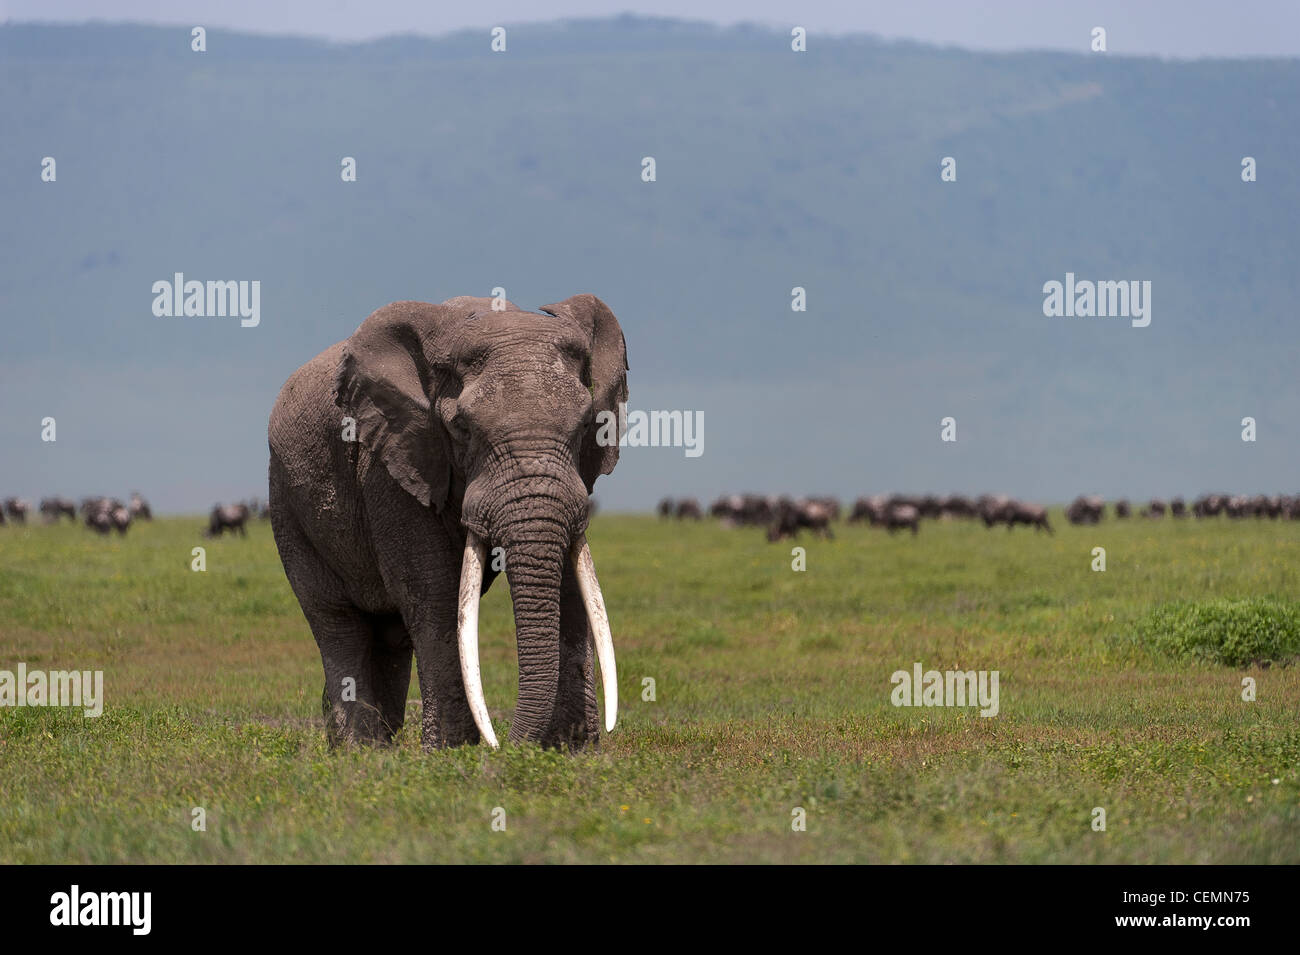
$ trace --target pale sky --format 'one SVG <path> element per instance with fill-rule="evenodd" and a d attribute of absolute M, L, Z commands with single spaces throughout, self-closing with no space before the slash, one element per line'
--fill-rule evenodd
<path fill-rule="evenodd" d="M 81 0 L 0 0 L 0 20 L 81 22 L 90 19 L 230 28 L 250 32 L 308 35 L 340 40 L 357 40 L 408 32 L 436 35 L 461 29 L 579 17 L 603 17 L 624 13 L 710 21 L 726 25 L 744 21 L 777 26 L 799 25 L 826 33 L 863 33 L 982 50 L 1050 49 L 1084 51 L 1093 26 L 1105 27 L 1110 53 L 1184 57 L 1300 56 L 1300 3 L 1295 0 L 1022 0 L 726 0 L 475 0 Z"/>

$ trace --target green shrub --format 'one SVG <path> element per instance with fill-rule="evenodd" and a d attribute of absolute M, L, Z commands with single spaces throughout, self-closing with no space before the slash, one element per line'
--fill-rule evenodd
<path fill-rule="evenodd" d="M 1222 598 L 1208 601 L 1170 603 L 1158 607 L 1139 623 L 1137 633 L 1140 641 L 1153 648 L 1176 657 L 1190 657 L 1230 666 L 1243 666 L 1254 663 L 1265 665 L 1288 662 L 1300 655 L 1300 604 L 1265 598 L 1233 599 Z"/>

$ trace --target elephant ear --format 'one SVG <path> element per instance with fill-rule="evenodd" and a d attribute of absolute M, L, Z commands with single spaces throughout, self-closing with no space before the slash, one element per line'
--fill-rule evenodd
<path fill-rule="evenodd" d="M 593 294 L 578 294 L 560 303 L 544 306 L 541 311 L 559 317 L 567 317 L 586 329 L 590 336 L 589 379 L 586 383 L 592 390 L 594 412 L 593 423 L 584 437 L 580 454 L 579 470 L 590 494 L 599 475 L 611 473 L 619 459 L 619 441 L 623 436 L 624 422 L 618 418 L 619 406 L 628 399 L 627 378 L 628 365 L 624 335 L 616 318 L 607 305 Z M 609 414 L 617 423 L 614 429 L 608 428 Z M 598 442 L 598 436 L 614 439 Z"/>
<path fill-rule="evenodd" d="M 373 312 L 346 342 L 336 374 L 336 405 L 357 422 L 357 437 L 401 487 L 425 505 L 441 511 L 447 502 L 451 476 L 451 441 L 440 418 L 432 408 L 431 382 L 435 381 L 429 357 L 441 332 L 465 316 L 462 309 L 417 302 L 396 302 Z"/>

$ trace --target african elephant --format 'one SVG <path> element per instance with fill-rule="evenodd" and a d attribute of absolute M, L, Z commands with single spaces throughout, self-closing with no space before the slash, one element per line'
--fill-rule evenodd
<path fill-rule="evenodd" d="M 325 676 L 324 703 L 330 741 L 387 742 L 403 724 L 413 653 L 423 702 L 421 737 L 425 750 L 486 740 L 497 745 L 482 687 L 477 632 L 479 598 L 503 568 L 509 583 L 516 627 L 519 693 L 509 739 L 574 749 L 600 741 L 592 645 L 602 673 L 606 732 L 613 730 L 618 706 L 612 635 L 586 539 L 589 495 L 598 476 L 612 472 L 619 457 L 618 405 L 627 400 L 625 341 L 615 314 L 595 295 L 580 294 L 534 313 L 484 298 L 458 297 L 439 304 L 397 301 L 372 313 L 350 338 L 325 350 L 288 378 L 270 418 L 270 500 L 273 531 L 285 570 L 320 648 Z M 343 692 L 350 677 L 356 701 Z"/>

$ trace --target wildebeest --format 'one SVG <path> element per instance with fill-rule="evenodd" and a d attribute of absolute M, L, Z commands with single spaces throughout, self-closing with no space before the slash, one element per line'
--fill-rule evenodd
<path fill-rule="evenodd" d="M 1164 501 L 1159 499 L 1152 499 L 1142 511 L 1141 516 L 1145 518 L 1158 519 L 1162 519 L 1166 512 L 1166 505 Z"/>
<path fill-rule="evenodd" d="M 675 507 L 675 516 L 677 520 L 701 520 L 703 517 L 703 513 L 697 500 L 693 498 L 684 498 L 677 501 Z"/>
<path fill-rule="evenodd" d="M 777 541 L 784 537 L 795 538 L 800 529 L 809 529 L 818 535 L 829 539 L 833 536 L 829 526 L 834 512 L 831 506 L 825 500 L 813 499 L 803 499 L 796 501 L 783 497 L 778 503 L 773 521 L 769 527 L 767 537 L 769 541 Z"/>
<path fill-rule="evenodd" d="M 247 535 L 245 526 L 249 516 L 249 510 L 246 504 L 240 503 L 228 506 L 215 505 L 210 514 L 209 526 L 206 532 L 206 537 L 218 537 L 228 530 L 232 533 L 238 531 L 242 537 Z"/>
<path fill-rule="evenodd" d="M 139 492 L 132 492 L 131 498 L 129 504 L 129 509 L 130 513 L 133 518 L 147 521 L 152 520 L 152 514 L 150 506 L 142 497 Z"/>
<path fill-rule="evenodd" d="M 10 520 L 17 524 L 25 524 L 29 506 L 28 501 L 13 497 L 9 497 L 3 501 L 3 510 Z"/>
<path fill-rule="evenodd" d="M 713 502 L 709 510 L 710 517 L 720 518 L 725 525 L 768 525 L 775 514 L 778 503 L 777 498 L 748 493 L 740 494 L 724 495 Z"/>
<path fill-rule="evenodd" d="M 1104 518 L 1104 500 L 1098 496 L 1085 496 L 1081 495 L 1072 501 L 1065 511 L 1066 518 L 1072 525 L 1097 524 Z"/>
<path fill-rule="evenodd" d="M 914 536 L 919 532 L 919 522 L 921 515 L 919 508 L 914 504 L 895 501 L 887 503 L 878 521 L 892 534 L 899 529 L 909 528 Z"/>
<path fill-rule="evenodd" d="M 77 515 L 77 509 L 76 502 L 66 498 L 56 496 L 42 499 L 39 509 L 47 523 L 55 523 L 63 516 L 67 516 L 75 523 Z"/>
<path fill-rule="evenodd" d="M 105 536 L 115 529 L 124 536 L 133 518 L 128 507 L 118 499 L 90 498 L 83 501 L 81 509 L 87 527 Z"/>
<path fill-rule="evenodd" d="M 1126 499 L 1119 499 L 1114 505 L 1114 514 L 1117 519 L 1128 519 L 1131 515 L 1131 507 L 1130 502 Z"/>
<path fill-rule="evenodd" d="M 940 506 L 941 513 L 944 517 L 962 519 L 974 518 L 977 514 L 975 503 L 964 496 L 953 494 L 941 499 Z"/>
<path fill-rule="evenodd" d="M 1049 522 L 1046 508 L 1042 506 L 1013 500 L 1010 505 L 1006 518 L 1008 530 L 1016 524 L 1022 524 L 1046 531 L 1050 534 L 1054 533 Z"/>

